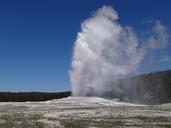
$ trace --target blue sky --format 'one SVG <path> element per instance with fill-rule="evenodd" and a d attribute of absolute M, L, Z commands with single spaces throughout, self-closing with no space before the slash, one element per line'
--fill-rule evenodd
<path fill-rule="evenodd" d="M 119 21 L 122 24 L 126 24 L 133 27 L 136 30 L 142 30 L 144 21 L 154 19 L 158 19 L 170 29 L 171 27 L 171 0 L 128 0 L 58 0 L 12 0 L 6 0 L 4 1 L 0 1 L 0 91 L 59 91 L 70 90 L 69 78 L 68 74 L 72 53 L 73 45 L 77 34 L 80 30 L 80 23 L 92 15 L 91 14 L 104 5 L 111 5 L 118 13 L 120 18 Z M 171 68 L 169 64 L 165 65 L 159 65 L 151 70 L 163 70 Z M 171 51 L 166 51 L 169 56 Z M 151 71 L 146 68 L 146 72 Z"/>

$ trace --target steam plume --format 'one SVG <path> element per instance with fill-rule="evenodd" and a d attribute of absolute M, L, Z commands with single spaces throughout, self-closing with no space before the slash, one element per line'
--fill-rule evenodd
<path fill-rule="evenodd" d="M 81 25 L 81 32 L 78 33 L 75 43 L 72 61 L 70 73 L 70 79 L 72 86 L 72 94 L 75 96 L 84 96 L 91 95 L 102 96 L 103 94 L 111 89 L 111 83 L 117 79 L 123 78 L 138 73 L 141 64 L 147 54 L 157 50 L 165 49 L 169 45 L 168 40 L 169 36 L 164 26 L 159 22 L 161 21 L 156 21 L 154 26 L 150 31 L 149 35 L 144 37 L 139 38 L 131 27 L 127 26 L 123 26 L 117 22 L 119 17 L 116 11 L 112 7 L 108 6 L 104 6 L 96 11 L 90 18 L 85 20 Z M 115 88 L 115 92 L 123 91 L 114 84 L 112 88 Z"/>

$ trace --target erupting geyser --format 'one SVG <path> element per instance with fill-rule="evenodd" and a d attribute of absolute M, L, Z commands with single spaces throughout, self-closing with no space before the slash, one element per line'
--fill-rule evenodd
<path fill-rule="evenodd" d="M 72 61 L 70 73 L 70 79 L 72 86 L 72 96 L 87 96 L 91 95 L 98 96 L 102 96 L 112 88 L 116 94 L 126 91 L 126 88 L 120 88 L 118 84 L 115 81 L 115 80 L 127 77 L 138 73 L 140 66 L 144 59 L 147 54 L 150 54 L 150 58 L 148 55 L 148 59 L 153 58 L 152 53 L 157 50 L 161 52 L 168 44 L 168 34 L 164 26 L 159 22 L 161 21 L 156 21 L 154 26 L 148 30 L 149 34 L 139 37 L 137 35 L 131 27 L 122 25 L 117 22 L 118 18 L 119 18 L 117 13 L 112 7 L 108 6 L 104 6 L 96 11 L 90 18 L 85 20 L 81 25 L 81 32 L 79 32 L 75 43 Z"/>

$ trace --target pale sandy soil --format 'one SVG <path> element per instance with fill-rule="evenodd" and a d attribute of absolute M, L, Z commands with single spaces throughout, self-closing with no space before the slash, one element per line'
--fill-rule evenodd
<path fill-rule="evenodd" d="M 128 128 L 171 128 L 171 104 L 153 105 L 148 106 L 146 105 L 139 105 L 121 102 L 114 100 L 110 100 L 94 97 L 69 97 L 63 99 L 47 101 L 43 102 L 6 102 L 8 103 L 2 102 L 0 104 L 0 128 Z"/>

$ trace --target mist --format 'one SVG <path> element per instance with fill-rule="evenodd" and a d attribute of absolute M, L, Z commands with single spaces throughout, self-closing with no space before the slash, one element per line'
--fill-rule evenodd
<path fill-rule="evenodd" d="M 99 9 L 88 18 L 81 23 L 81 31 L 77 35 L 76 40 L 74 44 L 73 55 L 71 64 L 71 68 L 69 72 L 70 76 L 70 80 L 72 87 L 72 96 L 104 96 L 108 92 L 112 91 L 117 95 L 123 93 L 127 94 L 126 91 L 133 89 L 129 83 L 129 86 L 122 88 L 120 86 L 117 82 L 117 80 L 123 79 L 139 74 L 141 68 L 150 63 L 150 65 L 155 65 L 156 61 L 165 62 L 171 59 L 163 54 L 163 50 L 170 48 L 169 40 L 170 36 L 165 25 L 162 24 L 160 20 L 152 21 L 151 26 L 146 30 L 144 35 L 139 36 L 132 27 L 127 25 L 123 25 L 118 22 L 119 16 L 117 12 L 110 6 L 104 6 Z M 158 54 L 156 57 L 156 52 Z"/>

